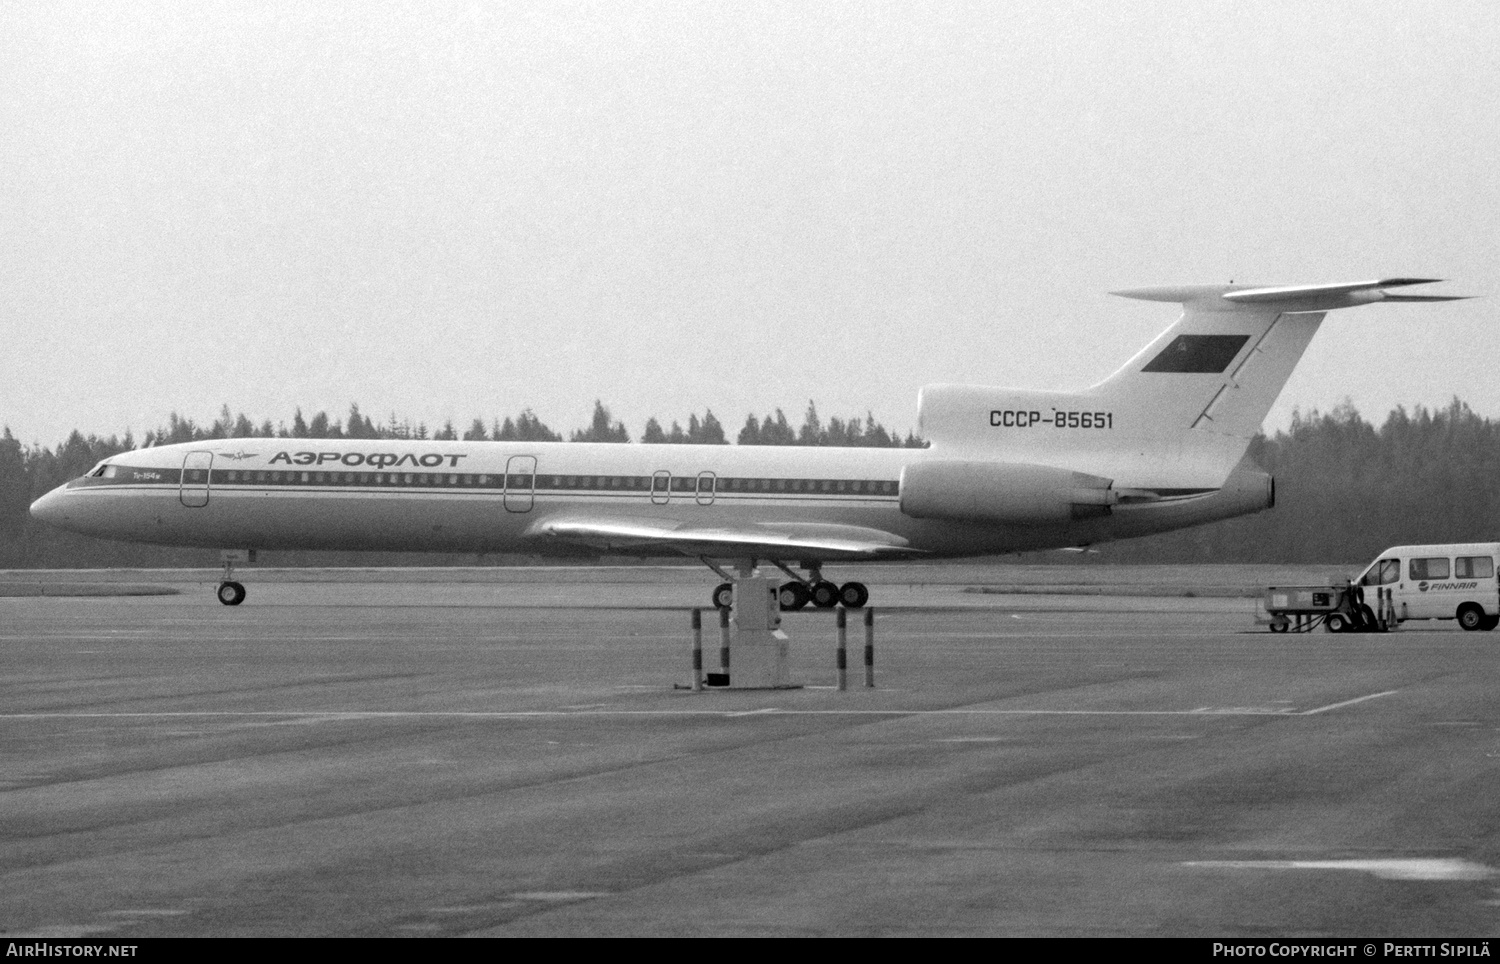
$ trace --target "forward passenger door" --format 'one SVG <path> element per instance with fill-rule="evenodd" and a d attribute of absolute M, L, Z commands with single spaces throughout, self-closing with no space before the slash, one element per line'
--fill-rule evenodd
<path fill-rule="evenodd" d="M 209 502 L 211 470 L 213 455 L 210 451 L 189 452 L 185 457 L 180 484 L 180 502 L 187 507 L 205 507 Z"/>
<path fill-rule="evenodd" d="M 537 459 L 532 456 L 514 456 L 507 461 L 504 490 L 504 505 L 507 511 L 517 513 L 524 513 L 532 510 L 534 503 L 535 483 Z"/>

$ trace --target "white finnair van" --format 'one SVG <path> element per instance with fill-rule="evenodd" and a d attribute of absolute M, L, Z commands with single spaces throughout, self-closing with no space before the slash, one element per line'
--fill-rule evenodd
<path fill-rule="evenodd" d="M 1463 544 L 1400 546 L 1385 550 L 1359 577 L 1357 584 L 1365 589 L 1365 606 L 1377 606 L 1375 589 L 1390 590 L 1395 615 L 1398 621 L 1410 619 L 1456 619 L 1464 630 L 1494 630 L 1500 623 L 1500 582 L 1496 579 L 1500 564 L 1500 543 L 1467 543 Z"/>

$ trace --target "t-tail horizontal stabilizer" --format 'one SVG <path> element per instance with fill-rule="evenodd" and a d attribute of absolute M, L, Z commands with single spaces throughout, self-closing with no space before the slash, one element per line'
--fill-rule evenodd
<path fill-rule="evenodd" d="M 1120 290 L 1113 294 L 1134 299 L 1180 303 L 1204 310 L 1232 310 L 1237 306 L 1288 313 L 1320 312 L 1381 302 L 1432 302 L 1462 300 L 1468 296 L 1393 294 L 1383 289 L 1437 283 L 1442 279 L 1394 278 L 1350 283 L 1287 286 L 1201 285 L 1154 287 Z"/>

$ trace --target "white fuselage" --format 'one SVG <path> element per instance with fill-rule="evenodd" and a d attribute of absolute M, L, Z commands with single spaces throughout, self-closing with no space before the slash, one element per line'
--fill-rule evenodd
<path fill-rule="evenodd" d="M 681 548 L 561 541 L 544 536 L 545 523 L 574 518 L 605 518 L 653 525 L 743 531 L 758 526 L 779 525 L 888 532 L 906 544 L 896 557 L 964 556 L 1077 545 L 1162 531 L 1265 508 L 1271 499 L 1266 475 L 1239 471 L 1219 490 L 1142 505 L 1115 506 L 1108 516 L 1058 524 L 986 525 L 909 517 L 902 512 L 899 491 L 904 467 L 939 455 L 932 449 L 367 440 L 229 439 L 142 449 L 112 457 L 99 470 L 45 495 L 33 508 L 34 515 L 65 528 L 107 538 L 173 545 L 224 548 L 571 553 L 682 554 Z M 835 550 L 786 551 L 785 558 L 868 558 Z"/>
<path fill-rule="evenodd" d="M 918 416 L 927 449 L 365 440 L 222 439 L 150 448 L 122 454 L 35 502 L 33 515 L 62 527 L 107 538 L 226 549 L 347 549 L 672 555 L 817 563 L 832 560 L 967 556 L 1080 545 L 1174 529 L 1264 509 L 1275 501 L 1271 479 L 1242 460 L 1248 445 L 1328 310 L 1378 302 L 1448 300 L 1448 296 L 1396 295 L 1382 289 L 1426 283 L 1423 278 L 1270 288 L 1230 284 L 1134 289 L 1125 296 L 1183 304 L 1183 315 L 1108 379 L 1077 393 L 955 385 L 927 386 L 920 395 Z"/>

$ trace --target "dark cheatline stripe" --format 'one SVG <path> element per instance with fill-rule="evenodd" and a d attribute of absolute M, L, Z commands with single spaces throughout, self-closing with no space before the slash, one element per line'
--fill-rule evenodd
<path fill-rule="evenodd" d="M 896 497 L 900 484 L 893 480 L 861 479 L 792 479 L 682 476 L 658 480 L 650 476 L 559 475 L 549 474 L 526 475 L 485 473 L 220 469 L 139 469 L 115 466 L 111 475 L 76 479 L 69 486 L 84 487 L 157 485 L 167 487 L 208 485 L 225 489 L 277 487 L 360 489 L 426 489 L 630 495 L 644 495 L 682 499 L 701 496 L 787 496 L 862 498 Z"/>
<path fill-rule="evenodd" d="M 621 497 L 647 496 L 660 500 L 669 495 L 672 502 L 701 497 L 784 497 L 833 500 L 890 499 L 899 495 L 899 483 L 893 480 L 851 479 L 789 479 L 717 477 L 699 489 L 699 479 L 692 476 L 673 477 L 670 490 L 652 487 L 652 476 L 618 476 L 537 474 L 533 486 L 532 476 L 476 473 L 213 469 L 210 483 L 206 469 L 119 469 L 110 477 L 84 477 L 69 483 L 69 487 L 144 486 L 176 489 L 181 484 L 225 489 L 272 488 L 367 490 L 414 489 L 456 491 L 602 495 Z M 1161 498 L 1180 498 L 1213 493 L 1213 488 L 1161 488 L 1152 490 Z"/>

